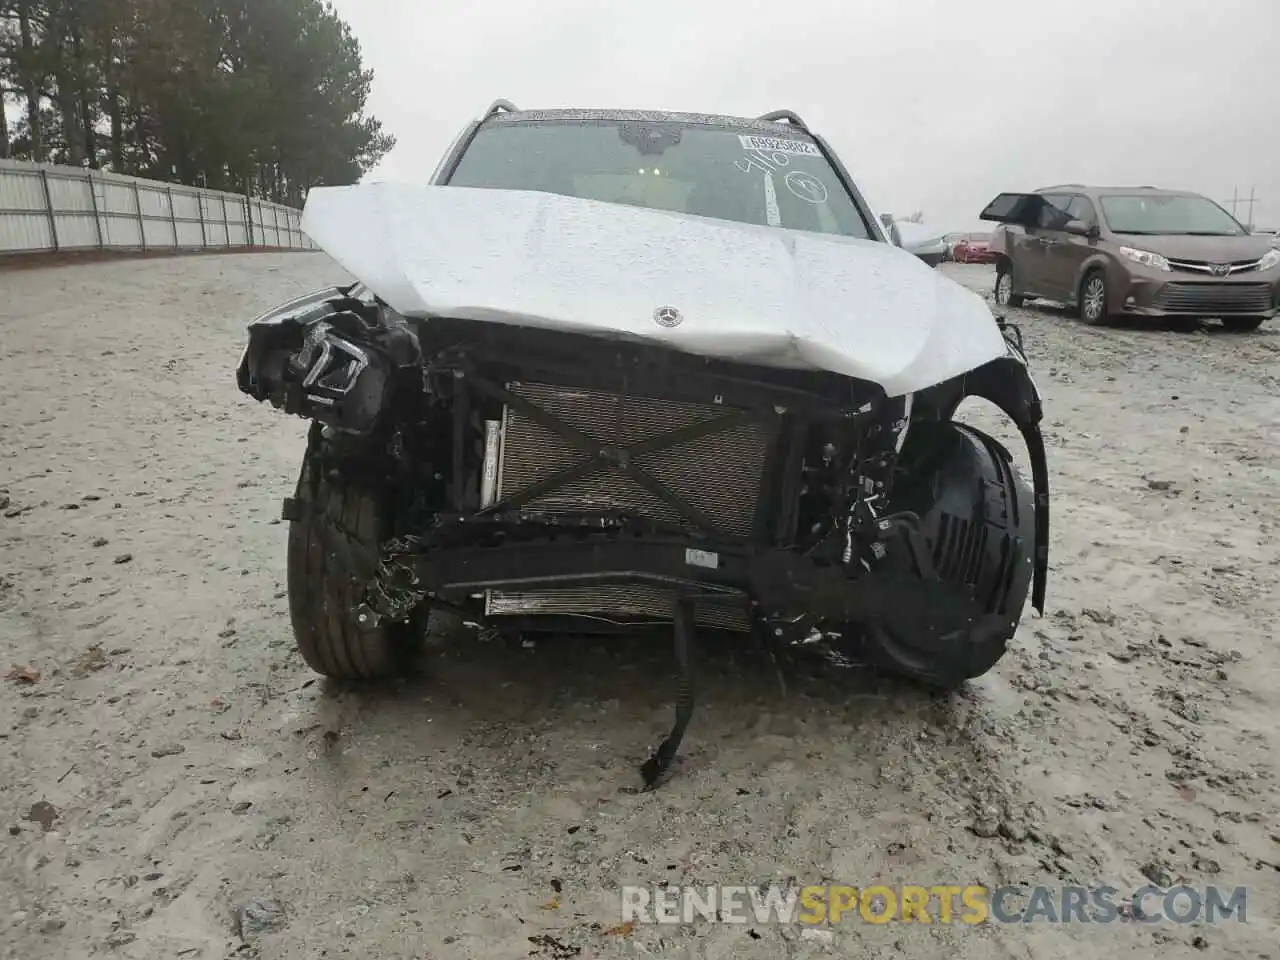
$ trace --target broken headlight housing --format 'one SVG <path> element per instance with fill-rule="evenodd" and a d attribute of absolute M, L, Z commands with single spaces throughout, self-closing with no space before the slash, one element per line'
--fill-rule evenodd
<path fill-rule="evenodd" d="M 249 328 L 250 337 L 236 376 L 241 390 L 259 400 L 266 400 L 284 412 L 316 420 L 345 432 L 368 433 L 375 427 L 387 403 L 399 367 L 417 362 L 417 340 L 403 323 L 385 323 L 377 306 L 352 300 L 331 299 L 294 315 L 276 314 L 256 321 Z"/>

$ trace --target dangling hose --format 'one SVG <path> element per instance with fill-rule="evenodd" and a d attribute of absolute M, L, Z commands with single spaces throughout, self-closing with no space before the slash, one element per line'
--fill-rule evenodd
<path fill-rule="evenodd" d="M 678 672 L 677 683 L 676 718 L 672 729 L 667 737 L 640 769 L 646 791 L 654 789 L 673 762 L 680 744 L 693 715 L 694 705 L 691 664 L 691 648 L 695 625 L 694 603 L 690 597 L 678 597 L 673 617 L 675 658 Z"/>

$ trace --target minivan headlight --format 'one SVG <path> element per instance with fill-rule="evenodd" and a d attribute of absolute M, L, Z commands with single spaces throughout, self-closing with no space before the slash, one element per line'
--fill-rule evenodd
<path fill-rule="evenodd" d="M 1266 270 L 1280 264 L 1280 249 L 1271 249 L 1262 257 L 1258 263 L 1258 270 Z"/>
<path fill-rule="evenodd" d="M 1156 253 L 1134 248 L 1122 246 L 1119 250 L 1120 255 L 1131 261 L 1162 271 L 1171 271 L 1171 267 L 1167 259 L 1162 255 Z"/>

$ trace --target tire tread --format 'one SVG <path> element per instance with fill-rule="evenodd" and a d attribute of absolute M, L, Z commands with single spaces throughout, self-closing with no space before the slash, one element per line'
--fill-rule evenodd
<path fill-rule="evenodd" d="M 421 641 L 418 618 L 407 624 L 384 624 L 372 629 L 361 629 L 350 615 L 362 584 L 374 573 L 387 522 L 378 495 L 358 482 L 345 480 L 340 470 L 324 466 L 319 433 L 313 431 L 297 486 L 298 519 L 291 521 L 288 540 L 288 593 L 292 626 L 298 651 L 311 668 L 334 679 L 371 680 L 399 674 L 416 641 Z"/>

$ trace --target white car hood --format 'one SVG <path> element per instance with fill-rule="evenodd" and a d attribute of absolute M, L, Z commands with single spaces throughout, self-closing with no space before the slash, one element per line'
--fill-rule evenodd
<path fill-rule="evenodd" d="M 692 354 L 776 367 L 820 369 L 878 383 L 891 397 L 914 392 L 970 370 L 1005 353 L 1003 339 L 983 298 L 932 270 L 913 255 L 886 243 L 753 225 L 535 192 L 409 184 L 378 183 L 311 190 L 301 226 L 317 245 L 400 314 L 409 317 L 442 316 L 659 343 Z M 656 322 L 656 311 L 668 307 L 678 310 L 679 323 L 669 327 Z"/>

